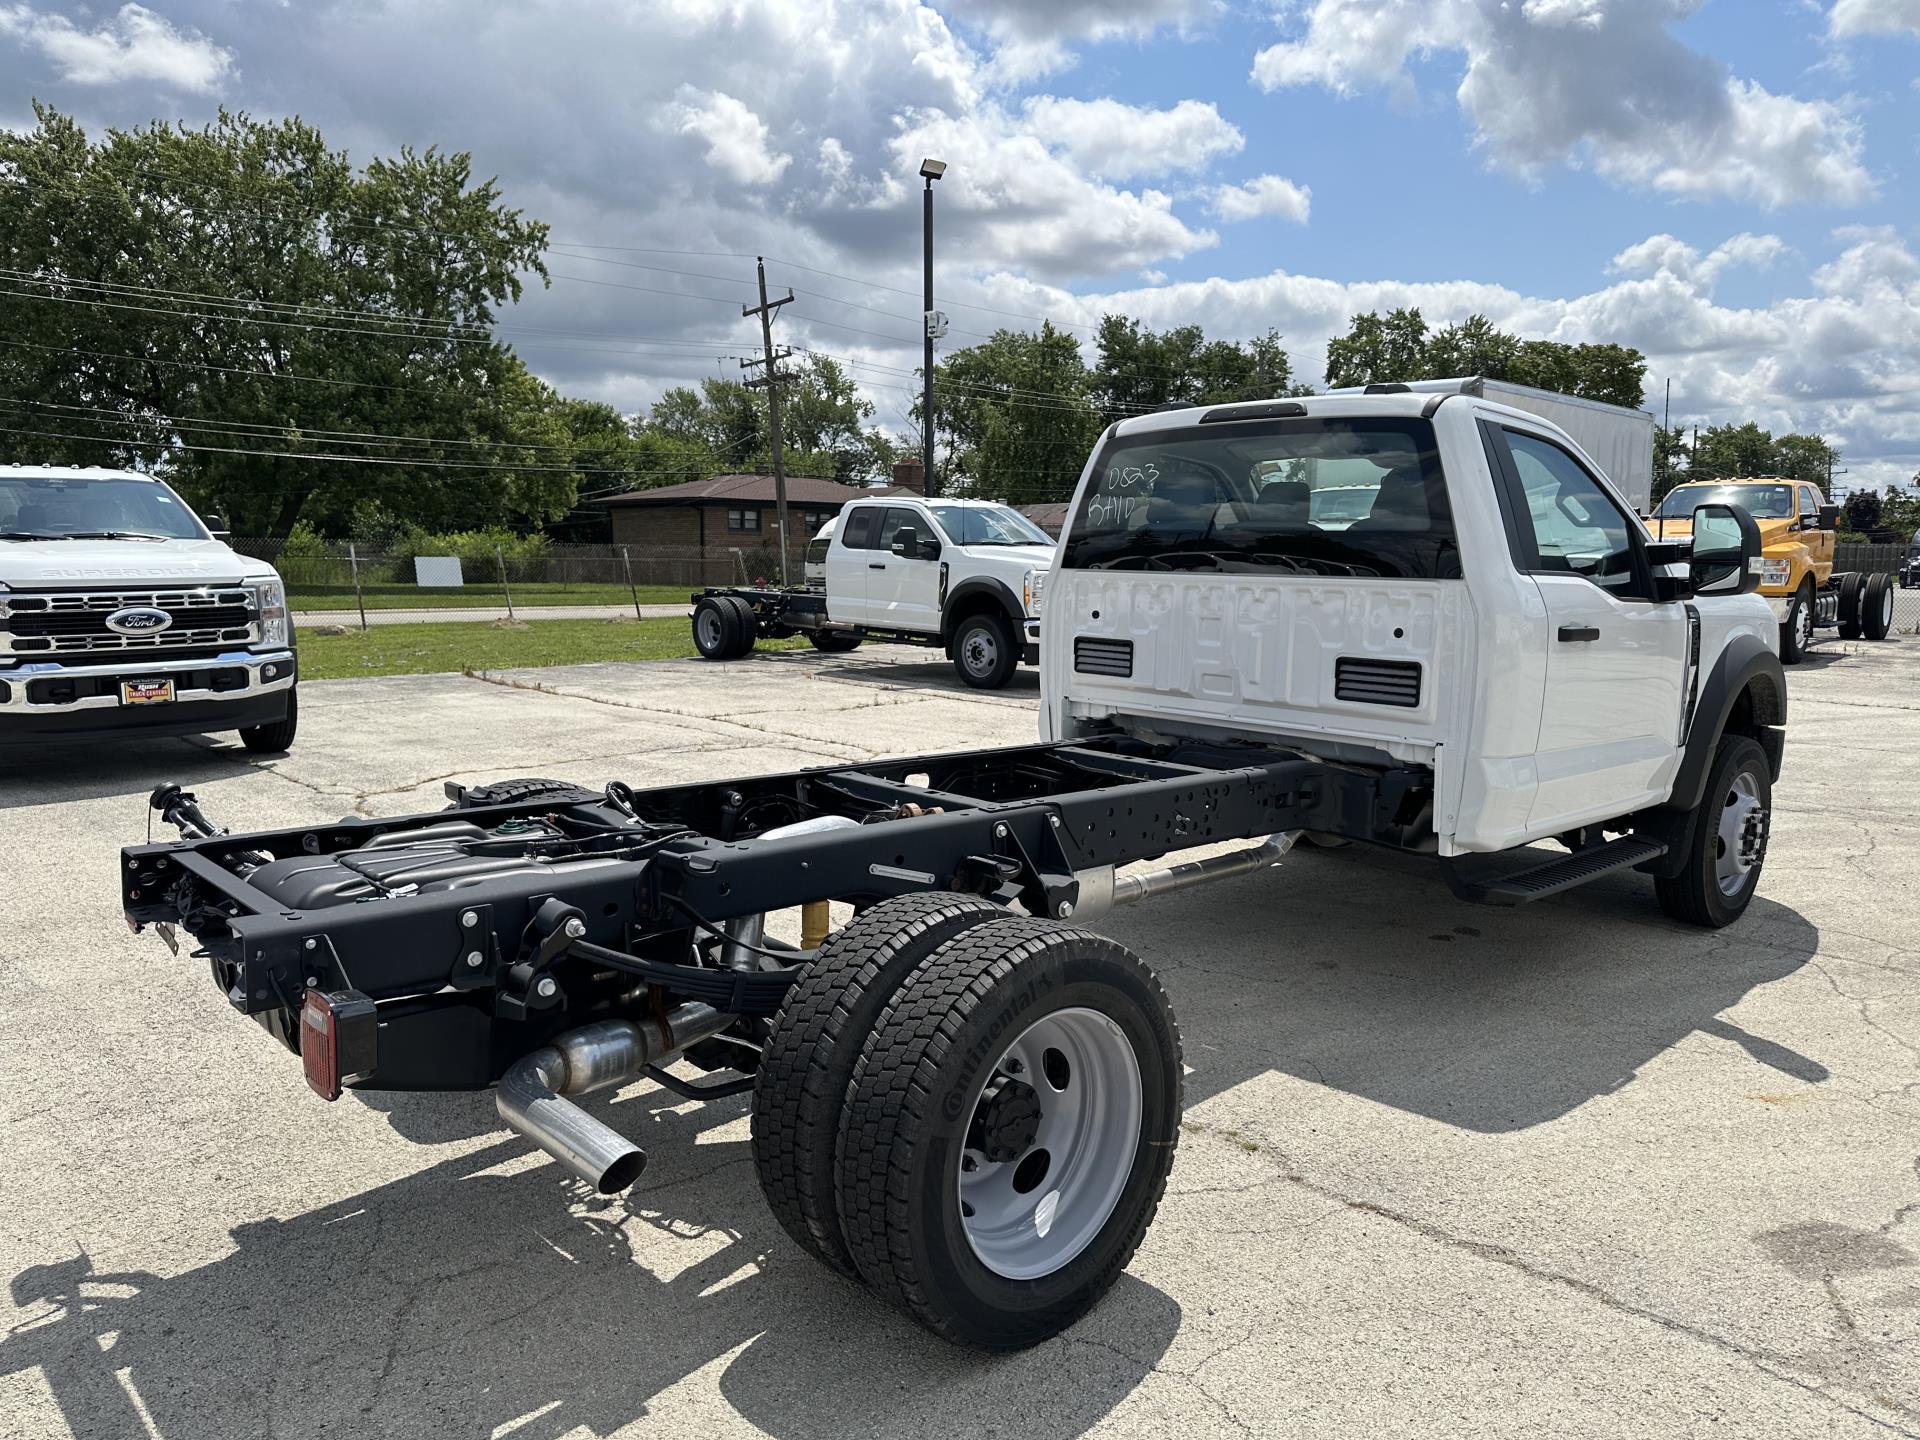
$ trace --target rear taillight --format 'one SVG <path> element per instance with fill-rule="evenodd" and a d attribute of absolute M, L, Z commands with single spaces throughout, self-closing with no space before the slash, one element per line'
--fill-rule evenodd
<path fill-rule="evenodd" d="M 325 1100 L 332 1101 L 340 1097 L 344 1083 L 370 1076 L 376 1068 L 378 1013 L 373 999 L 353 989 L 328 992 L 311 989 L 306 992 L 299 1024 L 300 1048 L 307 1084 Z"/>

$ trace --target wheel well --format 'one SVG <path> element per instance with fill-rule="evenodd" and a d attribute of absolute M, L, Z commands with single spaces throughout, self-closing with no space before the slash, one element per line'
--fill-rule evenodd
<path fill-rule="evenodd" d="M 1723 734 L 1739 734 L 1756 740 L 1767 754 L 1774 780 L 1779 778 L 1783 746 L 1783 734 L 1779 728 L 1785 720 L 1784 696 L 1771 676 L 1757 675 L 1749 680 L 1736 698 L 1723 729 Z"/>
<path fill-rule="evenodd" d="M 950 603 L 943 617 L 944 642 L 950 657 L 956 634 L 963 622 L 977 615 L 987 614 L 1000 616 L 1012 626 L 1013 622 L 1008 616 L 1006 604 L 991 590 L 977 589 L 955 597 Z M 1018 639 L 1017 627 L 1014 638 Z"/>

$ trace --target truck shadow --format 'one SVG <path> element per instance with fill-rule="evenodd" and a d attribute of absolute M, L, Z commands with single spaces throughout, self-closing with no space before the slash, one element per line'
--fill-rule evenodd
<path fill-rule="evenodd" d="M 1753 1035 L 1721 1017 L 1751 990 L 1795 972 L 1817 952 L 1820 932 L 1799 914 L 1761 896 L 1738 925 L 1717 933 L 1680 925 L 1659 912 L 1645 876 L 1617 877 L 1573 895 L 1517 909 L 1478 908 L 1454 900 L 1428 861 L 1354 847 L 1342 851 L 1296 850 L 1274 875 L 1249 877 L 1109 916 L 1097 927 L 1135 949 L 1161 972 L 1183 1026 L 1190 1106 L 1268 1070 L 1281 1072 L 1466 1129 L 1497 1134 L 1545 1123 L 1631 1082 L 1639 1069 L 1695 1032 L 1738 1043 L 1758 1065 L 1808 1084 L 1828 1079 L 1827 1067 L 1779 1038 Z"/>
<path fill-rule="evenodd" d="M 0 810 L 65 802 L 143 796 L 165 780 L 187 786 L 233 777 L 258 766 L 259 761 L 230 737 L 116 737 L 0 748 Z"/>
<path fill-rule="evenodd" d="M 1150 1371 L 1178 1330 L 1179 1308 L 1161 1292 L 1130 1276 L 1067 1338 L 1019 1355 L 989 1358 L 936 1341 L 797 1250 L 767 1213 L 755 1183 L 743 1125 L 723 1140 L 710 1132 L 745 1115 L 743 1100 L 681 1114 L 650 1091 L 612 1106 L 609 1119 L 653 1148 L 654 1163 L 625 1199 L 591 1197 L 516 1138 L 485 1145 L 388 1185 L 297 1216 L 237 1226 L 231 1255 L 175 1277 L 98 1271 L 85 1251 L 20 1271 L 10 1295 L 26 1316 L 0 1337 L 0 1377 L 36 1367 L 77 1438 L 151 1434 L 171 1440 L 359 1435 L 488 1436 L 507 1426 L 516 1437 L 605 1436 L 647 1417 L 690 1434 L 708 1382 L 753 1426 L 794 1439 L 951 1431 L 955 1415 L 1002 1416 L 1025 1437 L 1074 1437 L 1104 1418 Z M 691 1390 L 659 1398 L 693 1376 Z"/>

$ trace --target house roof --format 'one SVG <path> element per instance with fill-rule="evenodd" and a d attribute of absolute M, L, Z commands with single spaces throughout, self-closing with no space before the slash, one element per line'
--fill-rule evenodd
<path fill-rule="evenodd" d="M 724 474 L 690 482 L 624 493 L 592 502 L 606 507 L 661 506 L 752 503 L 773 503 L 776 498 L 773 476 L 761 474 Z M 887 493 L 808 476 L 788 476 L 785 482 L 789 504 L 820 505 L 841 505 L 856 499 Z"/>
<path fill-rule="evenodd" d="M 1048 502 L 1017 507 L 1020 512 L 1050 534 L 1057 538 L 1065 526 L 1070 506 L 1067 502 Z"/>

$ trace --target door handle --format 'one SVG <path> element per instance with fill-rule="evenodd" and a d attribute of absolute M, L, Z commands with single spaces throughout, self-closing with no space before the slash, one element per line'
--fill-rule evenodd
<path fill-rule="evenodd" d="M 869 563 L 868 568 L 871 570 L 884 570 L 888 567 L 882 563 Z"/>
<path fill-rule="evenodd" d="M 1558 640 L 1562 642 L 1588 642 L 1598 640 L 1600 631 L 1594 626 L 1561 625 L 1558 629 Z"/>

